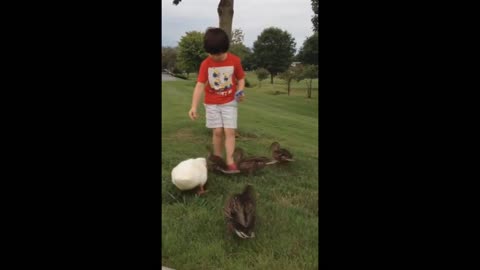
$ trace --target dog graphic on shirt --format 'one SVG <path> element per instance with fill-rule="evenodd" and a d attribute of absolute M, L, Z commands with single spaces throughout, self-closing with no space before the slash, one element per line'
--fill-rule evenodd
<path fill-rule="evenodd" d="M 214 67 L 208 68 L 208 80 L 211 88 L 216 94 L 224 96 L 228 95 L 232 93 L 233 84 L 232 79 L 233 70 L 233 66 L 226 66 L 224 67 Z"/>

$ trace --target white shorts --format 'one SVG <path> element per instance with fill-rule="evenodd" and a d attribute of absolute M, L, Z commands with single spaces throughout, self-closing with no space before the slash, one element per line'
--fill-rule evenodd
<path fill-rule="evenodd" d="M 237 108 L 238 104 L 235 99 L 230 102 L 223 104 L 204 104 L 205 108 L 206 116 L 206 127 L 209 128 L 221 128 L 219 127 L 237 129 Z"/>

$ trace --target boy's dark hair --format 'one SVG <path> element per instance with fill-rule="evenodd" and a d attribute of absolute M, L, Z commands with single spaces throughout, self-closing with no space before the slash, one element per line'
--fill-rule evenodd
<path fill-rule="evenodd" d="M 225 31 L 220 28 L 208 28 L 204 36 L 204 48 L 207 53 L 214 54 L 224 53 L 228 51 L 230 42 L 229 38 Z"/>

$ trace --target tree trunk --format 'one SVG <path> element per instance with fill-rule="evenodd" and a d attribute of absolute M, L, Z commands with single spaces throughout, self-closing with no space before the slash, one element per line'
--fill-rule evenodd
<path fill-rule="evenodd" d="M 291 80 L 288 80 L 287 83 L 287 91 L 289 97 L 290 94 L 290 90 Z"/>
<path fill-rule="evenodd" d="M 310 81 L 308 89 L 308 98 L 311 98 L 312 88 L 312 79 L 310 79 Z"/>
<path fill-rule="evenodd" d="M 220 0 L 217 10 L 219 18 L 219 27 L 225 31 L 229 37 L 230 41 L 231 40 L 232 34 L 232 24 L 234 11 L 233 7 L 234 3 L 234 0 Z"/>
<path fill-rule="evenodd" d="M 273 73 L 271 73 L 271 84 L 273 84 Z"/>

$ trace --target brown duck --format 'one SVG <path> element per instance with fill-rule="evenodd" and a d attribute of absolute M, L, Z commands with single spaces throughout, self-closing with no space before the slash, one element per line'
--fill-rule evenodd
<path fill-rule="evenodd" d="M 227 199 L 224 209 L 224 215 L 227 226 L 227 229 L 231 232 L 235 232 L 236 235 L 243 239 L 254 238 L 255 236 L 254 230 L 256 218 L 256 206 L 255 193 L 252 185 L 247 184 L 241 194 L 235 194 Z"/>
<path fill-rule="evenodd" d="M 212 149 L 210 146 L 207 146 L 208 155 L 207 156 L 207 169 L 210 171 L 218 171 L 223 172 L 229 169 L 226 163 L 223 159 L 223 158 L 213 154 L 213 150 Z"/>
<path fill-rule="evenodd" d="M 257 156 L 246 157 L 244 156 L 244 152 L 242 148 L 237 147 L 234 151 L 233 157 L 238 169 L 243 173 L 248 173 L 250 176 L 254 172 L 258 170 L 262 169 L 266 166 L 275 163 L 275 162 L 272 163 L 271 159 L 270 159 L 266 157 L 255 157 Z"/>
<path fill-rule="evenodd" d="M 272 152 L 272 157 L 276 162 L 283 163 L 290 162 L 294 161 L 293 156 L 287 149 L 281 148 L 280 149 L 280 144 L 277 142 L 273 142 L 270 147 L 270 149 Z"/>

